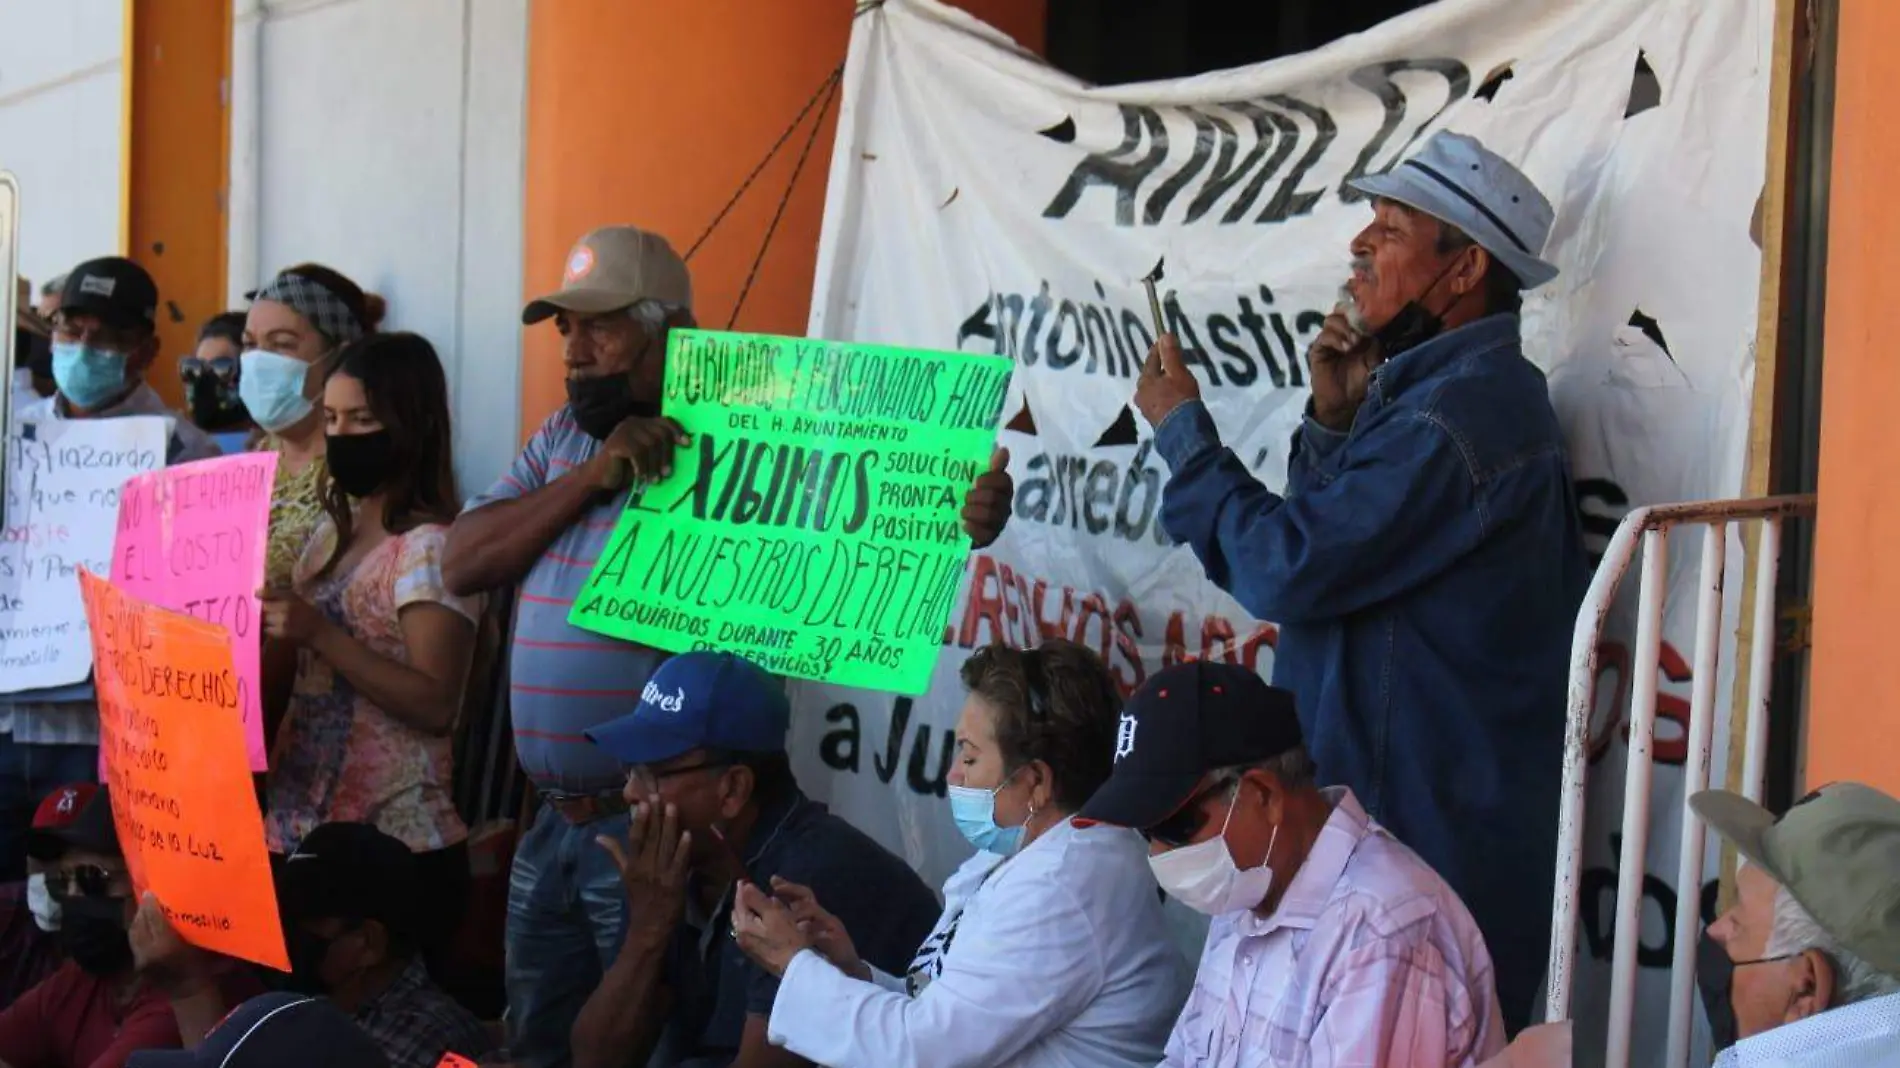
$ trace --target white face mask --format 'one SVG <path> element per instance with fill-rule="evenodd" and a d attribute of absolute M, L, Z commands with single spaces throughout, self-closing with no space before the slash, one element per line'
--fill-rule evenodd
<path fill-rule="evenodd" d="M 240 354 L 239 394 L 252 420 L 266 431 L 276 433 L 295 425 L 313 410 L 315 401 L 305 395 L 305 386 L 312 366 L 296 358 L 254 349 Z"/>
<path fill-rule="evenodd" d="M 1244 871 L 1238 868 L 1224 839 L 1239 794 L 1236 789 L 1220 834 L 1204 842 L 1175 849 L 1148 859 L 1159 886 L 1168 894 L 1199 913 L 1215 916 L 1252 909 L 1264 901 L 1273 884 L 1273 873 L 1270 862 Z M 1279 828 L 1277 824 L 1271 834 L 1267 854 L 1269 861 Z"/>
<path fill-rule="evenodd" d="M 28 880 L 27 897 L 29 908 L 39 929 L 48 933 L 58 932 L 61 925 L 61 906 L 48 889 L 45 872 L 37 872 L 30 875 Z"/>

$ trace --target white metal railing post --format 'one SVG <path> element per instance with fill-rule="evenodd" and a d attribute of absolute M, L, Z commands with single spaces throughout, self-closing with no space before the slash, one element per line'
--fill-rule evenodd
<path fill-rule="evenodd" d="M 1581 606 L 1573 634 L 1545 1020 L 1569 1020 L 1577 949 L 1590 737 L 1603 631 L 1622 581 L 1641 547 L 1642 565 L 1634 657 L 1627 674 L 1631 692 L 1622 838 L 1618 862 L 1606 1062 L 1612 1068 L 1628 1068 L 1631 1056 L 1646 861 L 1660 655 L 1667 583 L 1669 531 L 1681 525 L 1704 525 L 1680 849 L 1670 982 L 1668 1068 L 1683 1068 L 1687 1060 L 1694 1001 L 1694 949 L 1698 936 L 1706 831 L 1686 805 L 1687 797 L 1709 785 L 1724 623 L 1727 532 L 1734 523 L 1759 520 L 1763 524 L 1755 558 L 1754 634 L 1750 650 L 1746 739 L 1739 791 L 1759 801 L 1766 760 L 1766 716 L 1775 644 L 1775 596 L 1783 522 L 1790 517 L 1814 515 L 1816 498 L 1809 495 L 1649 506 L 1630 511 L 1611 537 Z"/>
<path fill-rule="evenodd" d="M 1709 781 L 1716 687 L 1723 619 L 1727 524 L 1717 521 L 1704 527 L 1698 601 L 1695 654 L 1683 792 L 1684 800 L 1705 789 Z M 1700 892 L 1704 863 L 1704 825 L 1692 810 L 1682 816 L 1668 1024 L 1665 1066 L 1687 1068 L 1690 1047 L 1695 952 L 1700 930 Z"/>
<path fill-rule="evenodd" d="M 1663 611 L 1666 592 L 1668 527 L 1658 527 L 1644 531 L 1636 643 L 1632 665 L 1632 694 L 1624 800 L 1624 813 L 1615 918 L 1607 1068 L 1628 1068 L 1634 1010 L 1637 963 L 1641 921 L 1642 891 L 1648 835 L 1650 790 Z"/>
<path fill-rule="evenodd" d="M 1594 709 L 1595 682 L 1600 660 L 1599 638 L 1621 582 L 1630 565 L 1650 510 L 1646 506 L 1630 513 L 1613 534 L 1594 572 L 1573 632 L 1570 679 L 1568 684 L 1566 737 L 1560 799 L 1558 853 L 1546 997 L 1546 1021 L 1568 1020 L 1580 906 L 1582 855 L 1590 723 Z"/>

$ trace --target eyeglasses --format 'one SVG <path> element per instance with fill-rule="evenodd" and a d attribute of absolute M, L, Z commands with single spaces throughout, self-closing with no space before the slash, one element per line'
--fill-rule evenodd
<path fill-rule="evenodd" d="M 126 873 L 110 871 L 95 865 L 80 865 L 70 869 L 57 869 L 45 873 L 48 892 L 54 896 L 69 897 L 111 898 L 129 896 L 121 891 L 126 890 Z"/>
<path fill-rule="evenodd" d="M 1217 782 L 1195 793 L 1172 814 L 1159 823 L 1139 832 L 1145 840 L 1153 843 L 1157 842 L 1169 848 L 1181 848 L 1187 846 L 1209 821 L 1200 806 L 1209 797 L 1227 788 L 1227 783 Z"/>
<path fill-rule="evenodd" d="M 240 363 L 236 357 L 221 356 L 206 360 L 193 356 L 179 358 L 178 366 L 180 375 L 184 381 L 189 382 L 208 375 L 224 381 L 236 379 Z"/>
<path fill-rule="evenodd" d="M 731 761 L 707 759 L 693 764 L 657 770 L 647 765 L 634 765 L 628 769 L 628 782 L 635 787 L 637 796 L 642 798 L 658 794 L 661 781 L 692 772 L 707 770 L 719 770 L 731 766 Z"/>
<path fill-rule="evenodd" d="M 136 330 L 110 327 L 102 325 L 88 325 L 62 316 L 55 319 L 53 325 L 53 339 L 63 343 L 84 343 L 116 352 L 130 352 L 143 340 L 144 335 Z"/>

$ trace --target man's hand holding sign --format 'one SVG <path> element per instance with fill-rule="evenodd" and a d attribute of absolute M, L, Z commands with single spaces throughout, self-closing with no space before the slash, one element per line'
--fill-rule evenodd
<path fill-rule="evenodd" d="M 671 477 L 676 453 L 692 444 L 691 436 L 675 421 L 666 417 L 634 417 L 622 421 L 602 444 L 602 449 L 590 463 L 592 480 L 605 492 L 617 492 L 630 484 L 644 486 Z M 989 466 L 967 489 L 960 514 L 964 532 L 971 538 L 973 549 L 987 548 L 999 537 L 1013 510 L 1014 482 L 1008 471 L 1009 452 L 999 447 L 992 455 Z"/>

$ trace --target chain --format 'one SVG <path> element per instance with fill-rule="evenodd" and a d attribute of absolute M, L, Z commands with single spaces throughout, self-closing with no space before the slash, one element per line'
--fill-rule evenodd
<path fill-rule="evenodd" d="M 746 177 L 733 195 L 717 214 L 685 254 L 684 258 L 688 262 L 736 206 L 810 112 L 822 99 L 827 100 L 834 87 L 841 81 L 844 66 L 841 62 L 825 79 L 760 161 Z"/>
<path fill-rule="evenodd" d="M 814 121 L 811 130 L 794 166 L 785 191 L 779 202 L 753 260 L 726 327 L 729 331 L 734 327 L 778 227 L 797 187 L 797 182 L 823 126 L 823 122 L 832 100 L 837 94 L 841 83 L 835 76 Z"/>

